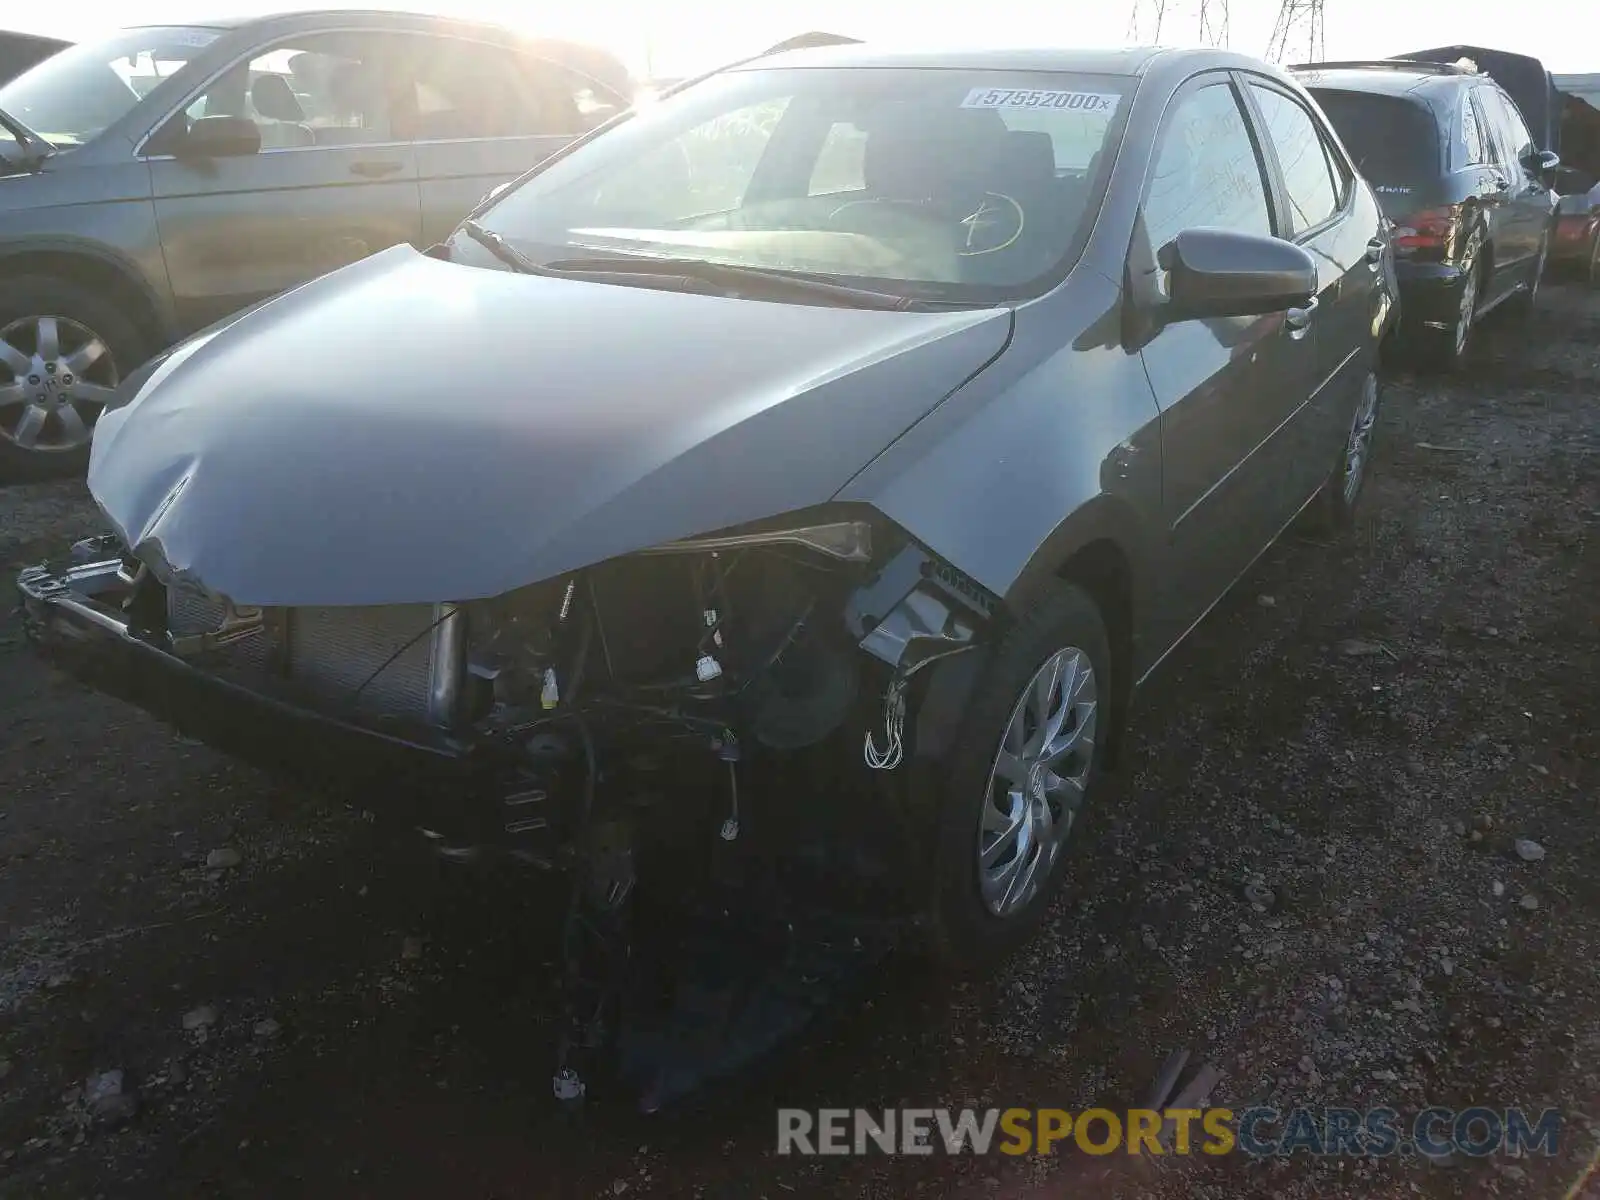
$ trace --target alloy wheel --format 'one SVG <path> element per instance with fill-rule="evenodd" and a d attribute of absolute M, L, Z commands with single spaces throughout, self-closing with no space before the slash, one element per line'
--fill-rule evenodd
<path fill-rule="evenodd" d="M 1361 490 L 1370 453 L 1372 438 L 1378 411 L 1378 384 L 1375 376 L 1368 376 L 1350 431 L 1344 457 L 1343 496 L 1346 507 L 1352 507 Z"/>
<path fill-rule="evenodd" d="M 71 451 L 87 444 L 93 426 L 119 379 L 117 365 L 105 341 L 82 323 L 60 316 L 29 316 L 0 328 L 0 436 L 24 450 L 46 453 Z"/>
<path fill-rule="evenodd" d="M 1469 337 L 1476 309 L 1476 296 L 1478 288 L 1478 273 L 1475 262 L 1471 262 L 1465 269 L 1465 278 L 1463 283 L 1457 320 L 1454 332 L 1455 351 L 1458 357 L 1464 354 Z"/>
<path fill-rule="evenodd" d="M 1600 229 L 1597 229 L 1591 240 L 1591 247 L 1588 261 L 1587 282 L 1592 286 L 1600 285 Z"/>
<path fill-rule="evenodd" d="M 1005 919 L 1026 907 L 1049 878 L 1083 803 L 1093 766 L 1097 713 L 1097 681 L 1089 654 L 1076 647 L 1067 647 L 1050 656 L 1032 677 L 1014 705 L 990 772 L 977 837 L 978 880 L 984 904 L 992 915 Z"/>

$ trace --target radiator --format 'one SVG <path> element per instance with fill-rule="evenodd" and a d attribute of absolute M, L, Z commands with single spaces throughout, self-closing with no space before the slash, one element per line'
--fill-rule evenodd
<path fill-rule="evenodd" d="M 318 699 L 329 712 L 355 711 L 448 727 L 456 716 L 465 670 L 465 619 L 454 604 L 353 607 L 301 607 L 268 611 L 265 627 L 221 651 L 235 664 L 265 667 L 270 637 L 279 640 L 276 658 L 289 682 Z M 225 614 L 223 603 L 175 588 L 168 595 L 168 627 L 176 636 L 215 630 Z"/>

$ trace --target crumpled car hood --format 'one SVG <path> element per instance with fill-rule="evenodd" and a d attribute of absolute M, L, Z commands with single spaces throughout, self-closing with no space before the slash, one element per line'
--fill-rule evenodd
<path fill-rule="evenodd" d="M 525 275 L 444 263 L 399 246 L 286 294 L 174 353 L 125 405 L 102 414 L 87 479 L 100 509 L 141 557 L 244 605 L 365 605 L 480 599 L 654 544 L 824 503 L 864 466 L 1004 348 L 1012 326 L 1009 309 L 906 313 L 753 301 Z"/>

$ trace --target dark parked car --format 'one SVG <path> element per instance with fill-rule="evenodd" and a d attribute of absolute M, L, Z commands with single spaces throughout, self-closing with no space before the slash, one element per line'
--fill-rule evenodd
<path fill-rule="evenodd" d="M 423 247 L 445 236 L 483 195 L 632 101 L 595 76 L 609 56 L 567 43 L 522 40 L 493 26 L 407 14 L 316 12 L 229 23 L 128 29 L 72 46 L 0 88 L 0 220 L 0 478 L 83 467 L 91 428 L 110 388 L 161 347 L 250 303 L 399 242 Z"/>
<path fill-rule="evenodd" d="M 24 33 L 0 30 L 0 85 L 68 46 L 69 42 L 59 39 Z"/>
<path fill-rule="evenodd" d="M 543 862 L 579 862 L 583 904 L 618 904 L 661 836 L 691 849 L 739 841 L 743 813 L 769 814 L 805 763 L 831 762 L 828 792 L 862 783 L 853 829 L 901 812 L 911 896 L 943 953 L 970 962 L 1013 947 L 1042 917 L 1063 873 L 1061 853 L 1116 744 L 1138 686 L 1288 525 L 1303 513 L 1348 526 L 1362 489 L 1379 401 L 1375 359 L 1393 307 L 1379 205 L 1307 95 L 1281 70 L 1226 51 L 972 51 L 910 56 L 850 45 L 754 60 L 700 81 L 545 161 L 427 254 L 396 246 L 193 336 L 122 383 L 95 437 L 88 486 L 116 531 L 18 579 L 31 631 L 71 667 L 215 743 L 313 776 L 422 787 L 435 842 L 454 853 L 491 843 Z"/>
<path fill-rule="evenodd" d="M 1402 300 L 1398 345 L 1430 365 L 1452 371 L 1465 360 L 1475 322 L 1502 303 L 1525 312 L 1531 310 L 1551 243 L 1557 199 L 1550 185 L 1558 156 L 1536 145 L 1515 104 L 1493 79 L 1469 66 L 1380 59 L 1374 62 L 1306 64 L 1292 69 L 1332 122 L 1392 221 Z"/>

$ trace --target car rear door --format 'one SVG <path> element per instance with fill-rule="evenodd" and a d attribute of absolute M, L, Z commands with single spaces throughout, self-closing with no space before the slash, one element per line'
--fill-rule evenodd
<path fill-rule="evenodd" d="M 423 237 L 429 242 L 443 240 L 488 191 L 518 176 L 571 141 L 594 123 L 582 104 L 585 80 L 558 65 L 500 45 L 448 36 L 419 35 L 409 39 L 402 69 L 405 78 L 397 121 L 414 146 L 418 164 Z"/>
<path fill-rule="evenodd" d="M 1162 415 L 1163 507 L 1169 550 L 1159 611 L 1183 622 L 1199 617 L 1261 552 L 1300 504 L 1297 455 L 1291 439 L 1280 435 L 1311 390 L 1316 369 L 1313 325 L 1282 312 L 1259 316 L 1165 322 L 1141 340 L 1141 359 Z M 1279 230 L 1265 156 L 1240 92 L 1228 72 L 1207 72 L 1186 83 L 1167 108 L 1144 187 L 1139 226 L 1130 249 L 1130 282 L 1135 289 L 1149 288 L 1160 249 L 1186 228 L 1211 227 L 1268 236 Z"/>
<path fill-rule="evenodd" d="M 388 34 L 365 31 L 324 31 L 292 35 L 252 50 L 188 99 L 167 124 L 220 115 L 250 118 L 260 130 L 263 148 L 256 154 L 196 160 L 161 153 L 148 156 L 156 215 L 179 320 L 187 329 L 201 326 L 239 308 L 398 243 L 418 241 L 420 220 L 414 149 L 392 135 L 385 60 Z"/>
<path fill-rule="evenodd" d="M 1377 340 L 1371 329 L 1379 314 L 1384 250 L 1380 215 L 1370 195 L 1356 187 L 1354 173 L 1331 138 L 1321 118 L 1290 89 L 1262 76 L 1246 75 L 1246 90 L 1259 114 L 1271 160 L 1275 163 L 1282 209 L 1288 225 L 1283 234 L 1310 252 L 1318 267 L 1318 291 L 1307 337 L 1314 343 L 1315 370 L 1311 385 L 1282 436 L 1292 437 L 1296 448 L 1293 487 L 1303 500 L 1320 488 L 1335 464 L 1373 364 Z"/>

